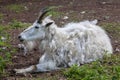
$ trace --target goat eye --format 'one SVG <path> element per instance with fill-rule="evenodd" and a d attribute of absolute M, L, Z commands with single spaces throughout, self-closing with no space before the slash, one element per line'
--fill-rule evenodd
<path fill-rule="evenodd" d="M 36 26 L 34 27 L 37 29 L 40 27 Z"/>

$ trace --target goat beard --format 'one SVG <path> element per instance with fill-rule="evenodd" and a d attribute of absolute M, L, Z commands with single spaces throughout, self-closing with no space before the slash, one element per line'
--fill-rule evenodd
<path fill-rule="evenodd" d="M 27 52 L 35 50 L 37 50 L 39 47 L 38 43 L 39 44 L 38 42 L 40 41 L 36 40 L 34 41 L 25 41 L 21 43 L 23 44 L 18 44 L 18 48 L 24 52 L 24 54 L 27 54 Z"/>
<path fill-rule="evenodd" d="M 30 51 L 34 49 L 36 46 L 37 45 L 35 41 L 29 41 L 25 42 L 25 44 L 26 48 Z"/>

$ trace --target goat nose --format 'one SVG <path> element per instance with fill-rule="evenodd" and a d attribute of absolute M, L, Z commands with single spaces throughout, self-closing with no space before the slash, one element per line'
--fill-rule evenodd
<path fill-rule="evenodd" d="M 21 42 L 24 41 L 21 36 L 18 36 L 18 38 Z"/>
<path fill-rule="evenodd" d="M 22 36 L 18 36 L 18 39 L 22 38 L 20 37 Z"/>

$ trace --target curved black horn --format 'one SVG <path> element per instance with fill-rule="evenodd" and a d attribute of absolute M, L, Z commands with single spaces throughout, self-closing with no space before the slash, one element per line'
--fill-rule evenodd
<path fill-rule="evenodd" d="M 41 10 L 39 14 L 38 21 L 38 23 L 42 23 L 42 20 L 45 14 L 51 10 L 47 8 L 45 8 Z"/>

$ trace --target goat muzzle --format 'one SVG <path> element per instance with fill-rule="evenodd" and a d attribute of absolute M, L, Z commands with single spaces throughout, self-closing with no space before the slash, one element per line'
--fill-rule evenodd
<path fill-rule="evenodd" d="M 25 41 L 24 40 L 21 36 L 18 36 L 18 38 L 20 41 L 21 42 Z"/>

